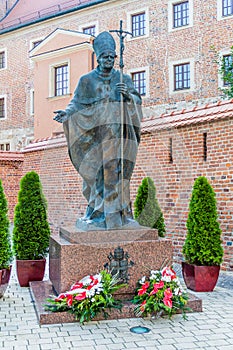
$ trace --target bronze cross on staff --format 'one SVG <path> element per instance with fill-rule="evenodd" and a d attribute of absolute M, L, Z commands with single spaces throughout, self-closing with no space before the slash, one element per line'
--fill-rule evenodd
<path fill-rule="evenodd" d="M 118 36 L 120 39 L 120 59 L 119 66 L 122 71 L 124 66 L 123 59 L 124 45 L 124 40 L 127 35 L 133 36 L 131 35 L 133 34 L 127 31 L 124 31 L 122 28 L 123 21 L 121 19 L 120 21 L 120 29 L 118 30 L 110 30 L 110 32 L 116 32 Z M 123 71 L 122 72 L 123 74 Z"/>

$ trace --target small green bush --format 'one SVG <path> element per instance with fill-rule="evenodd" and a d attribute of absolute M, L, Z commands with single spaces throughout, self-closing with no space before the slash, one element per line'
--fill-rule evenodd
<path fill-rule="evenodd" d="M 45 258 L 48 252 L 50 232 L 49 225 L 47 219 L 47 204 L 42 191 L 42 187 L 39 176 L 36 172 L 33 171 L 26 174 L 20 181 L 20 189 L 18 195 L 18 202 L 15 208 L 14 218 L 13 239 L 13 248 L 15 255 L 18 260 L 37 260 Z"/>
<path fill-rule="evenodd" d="M 11 248 L 10 236 L 10 232 L 9 230 L 10 224 L 7 213 L 8 213 L 8 209 L 7 202 L 4 192 L 1 179 L 0 180 L 0 269 L 5 269 L 9 268 L 10 264 L 11 263 L 13 258 L 13 254 Z"/>
<path fill-rule="evenodd" d="M 223 249 L 221 243 L 221 229 L 218 221 L 217 206 L 214 190 L 205 177 L 202 176 L 197 178 L 194 184 L 189 206 L 189 212 L 186 225 L 187 227 L 187 234 L 184 246 L 183 247 L 183 253 L 186 260 L 188 263 L 203 266 L 221 265 L 223 254 Z"/>
<path fill-rule="evenodd" d="M 135 202 L 134 203 L 134 214 L 135 218 L 140 225 L 149 227 L 154 228 L 158 230 L 158 234 L 160 237 L 164 237 L 166 232 L 166 228 L 165 226 L 163 214 L 159 205 L 158 201 L 156 197 L 156 189 L 153 180 L 149 177 L 147 177 L 142 180 L 142 184 L 139 186 Z"/>

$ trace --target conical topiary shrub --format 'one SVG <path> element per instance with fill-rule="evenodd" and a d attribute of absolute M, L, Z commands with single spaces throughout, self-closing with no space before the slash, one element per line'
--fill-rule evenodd
<path fill-rule="evenodd" d="M 152 228 L 157 228 L 159 237 L 164 237 L 166 231 L 163 214 L 159 205 L 158 201 L 156 197 L 156 189 L 153 180 L 149 177 L 147 177 L 142 180 L 142 184 L 139 186 L 135 202 L 134 203 L 134 216 L 140 225 L 145 226 Z"/>
<path fill-rule="evenodd" d="M 46 262 L 45 258 L 48 252 L 49 246 L 50 228 L 47 220 L 46 201 L 42 191 L 42 187 L 38 174 L 33 171 L 28 173 L 21 179 L 20 186 L 20 190 L 18 194 L 18 202 L 15 208 L 13 236 L 13 248 L 16 258 L 16 266 L 17 274 L 20 286 L 24 287 L 29 286 L 29 281 L 41 281 L 44 276 Z"/>
<path fill-rule="evenodd" d="M 218 219 L 216 200 L 214 190 L 205 177 L 202 176 L 197 178 L 194 184 L 189 207 L 189 212 L 186 225 L 187 227 L 187 234 L 184 246 L 183 247 L 183 253 L 186 261 L 192 264 L 210 266 L 221 264 L 223 256 L 223 249 L 221 243 L 221 231 Z"/>
<path fill-rule="evenodd" d="M 188 288 L 197 292 L 208 292 L 213 291 L 218 279 L 221 264 L 223 256 L 223 249 L 221 243 L 221 231 L 218 220 L 217 208 L 214 190 L 213 189 L 205 177 L 201 176 L 195 181 L 189 206 L 189 212 L 186 225 L 187 227 L 187 234 L 183 249 L 183 253 L 186 261 L 182 262 L 182 271 L 185 282 Z"/>
<path fill-rule="evenodd" d="M 10 236 L 10 232 L 9 230 L 10 224 L 7 213 L 8 213 L 8 209 L 7 202 L 4 192 L 2 184 L 2 182 L 0 179 L 0 270 L 3 269 L 8 269 L 13 258 L 13 256 L 11 248 Z"/>
<path fill-rule="evenodd" d="M 8 211 L 7 201 L 4 192 L 1 179 L 0 182 L 0 297 L 2 297 L 8 285 L 11 273 L 11 263 L 13 258 L 12 249 L 11 251 L 10 233 L 9 229 L 10 223 L 7 215 Z"/>
<path fill-rule="evenodd" d="M 20 260 L 37 260 L 45 258 L 48 252 L 50 232 L 49 225 L 47 219 L 47 206 L 45 198 L 42 191 L 42 188 L 39 176 L 36 172 L 33 171 L 28 173 L 21 179 L 20 186 L 20 190 L 18 194 L 18 202 L 15 208 L 14 218 L 13 239 L 13 248 L 16 258 Z"/>

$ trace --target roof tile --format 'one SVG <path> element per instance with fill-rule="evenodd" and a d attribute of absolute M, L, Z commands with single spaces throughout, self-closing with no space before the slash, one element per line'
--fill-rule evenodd
<path fill-rule="evenodd" d="M 176 127 L 194 124 L 201 123 L 208 121 L 226 118 L 229 117 L 233 117 L 233 99 L 225 101 L 219 101 L 213 104 L 207 104 L 203 106 L 196 106 L 189 110 L 176 111 L 176 112 L 173 111 L 169 114 L 162 114 L 159 116 L 155 116 L 148 119 L 144 119 L 142 122 L 142 133 L 151 132 L 157 130 L 168 129 Z"/>

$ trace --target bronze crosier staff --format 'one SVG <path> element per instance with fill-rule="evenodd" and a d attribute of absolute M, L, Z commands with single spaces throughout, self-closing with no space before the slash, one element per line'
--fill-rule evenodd
<path fill-rule="evenodd" d="M 123 210 L 124 200 L 124 98 L 122 93 L 120 96 L 120 112 L 121 132 L 121 194 L 122 208 Z M 120 40 L 120 58 L 119 62 L 120 74 L 120 84 L 124 83 L 123 82 L 123 71 L 124 65 L 123 58 L 124 48 L 125 50 L 124 41 L 125 37 L 128 35 L 132 36 L 132 33 L 123 30 L 123 22 L 124 21 L 120 20 L 120 29 L 118 30 L 110 30 L 110 32 L 116 32 Z M 122 214 L 123 216 L 123 212 L 122 210 Z"/>

